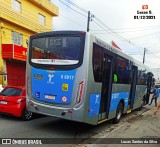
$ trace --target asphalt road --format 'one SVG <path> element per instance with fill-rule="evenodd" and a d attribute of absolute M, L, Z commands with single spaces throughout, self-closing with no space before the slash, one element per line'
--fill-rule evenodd
<path fill-rule="evenodd" d="M 97 126 L 93 126 L 85 124 L 70 121 L 56 118 L 54 117 L 43 116 L 39 116 L 30 121 L 23 121 L 20 119 L 8 116 L 4 116 L 0 115 L 0 138 L 51 138 L 83 138 L 82 141 L 83 142 L 97 135 L 98 135 L 98 139 L 99 138 L 105 134 L 107 134 L 110 132 L 116 132 L 117 128 L 120 128 L 125 122 L 132 121 L 129 123 L 135 123 L 132 118 L 139 118 L 140 114 L 149 111 L 149 107 L 145 107 L 142 111 L 135 111 L 130 114 L 124 115 L 120 123 L 115 125 L 110 122 L 107 122 Z M 63 144 L 63 140 L 61 140 L 62 142 Z"/>

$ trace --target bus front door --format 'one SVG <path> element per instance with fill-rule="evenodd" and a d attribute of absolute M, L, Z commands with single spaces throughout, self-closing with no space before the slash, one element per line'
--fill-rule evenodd
<path fill-rule="evenodd" d="M 110 55 L 106 53 L 104 53 L 103 64 L 102 81 L 101 98 L 100 104 L 100 108 L 99 121 L 107 120 L 109 113 L 110 106 L 111 94 L 112 89 L 113 73 L 113 64 L 114 64 L 113 60 L 113 56 Z"/>
<path fill-rule="evenodd" d="M 131 86 L 129 100 L 128 105 L 130 106 L 128 107 L 129 111 L 133 108 L 134 101 L 136 90 L 137 76 L 138 70 L 137 66 L 134 66 L 133 64 L 132 69 L 132 73 Z"/>

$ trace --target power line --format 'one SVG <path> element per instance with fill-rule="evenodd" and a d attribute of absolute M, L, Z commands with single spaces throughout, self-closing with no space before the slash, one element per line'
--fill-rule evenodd
<path fill-rule="evenodd" d="M 155 26 L 151 26 L 141 27 L 129 28 L 121 28 L 115 29 L 117 28 L 112 28 L 112 30 L 121 30 L 134 29 L 143 28 L 144 29 L 145 28 L 152 29 L 156 28 L 155 29 L 160 27 L 160 25 L 153 25 Z"/>
<path fill-rule="evenodd" d="M 84 27 L 85 26 L 83 26 L 75 21 L 70 19 L 71 18 L 68 18 L 65 16 L 61 14 L 60 15 L 60 16 L 69 21 L 77 25 Z"/>
<path fill-rule="evenodd" d="M 155 54 L 148 50 L 148 52 L 157 58 L 160 59 L 160 56 L 155 55 Z"/>
<path fill-rule="evenodd" d="M 94 20 L 92 21 L 105 31 L 107 31 L 108 33 L 109 35 L 109 33 L 107 29 L 104 28 Z"/>
<path fill-rule="evenodd" d="M 72 10 L 81 15 L 87 18 L 87 16 L 83 14 L 69 6 L 65 3 L 60 0 L 59 0 L 60 2 Z"/>
<path fill-rule="evenodd" d="M 118 37 L 121 39 L 126 41 L 130 43 L 130 44 L 139 48 L 144 48 L 140 46 L 135 44 L 135 43 L 130 42 L 130 40 L 128 40 L 118 34 L 111 29 L 99 19 L 97 17 L 93 17 L 100 23 L 99 25 L 97 22 L 93 20 L 95 24 L 96 23 L 98 26 L 105 30 L 106 31 L 108 32 L 106 33 L 111 33 L 113 36 Z M 80 7 L 76 4 L 70 1 L 71 0 L 66 0 L 66 1 L 74 6 L 79 9 L 87 13 L 87 11 Z M 59 1 L 64 4 L 68 7 L 74 10 L 75 12 L 75 10 L 60 0 Z M 102 27 L 100 24 L 102 24 L 104 27 L 103 28 Z M 108 29 L 104 29 L 105 26 L 105 28 L 106 28 Z"/>
<path fill-rule="evenodd" d="M 144 31 L 148 30 L 159 29 L 160 27 L 159 28 L 157 27 L 155 28 L 150 28 L 146 29 L 136 30 L 124 31 L 114 32 L 117 33 L 124 33 L 137 32 Z M 102 33 L 105 31 L 103 30 L 90 30 L 94 32 L 99 32 L 97 33 L 93 33 L 96 34 L 108 34 L 106 33 Z M 116 29 L 111 29 L 114 30 Z"/>
<path fill-rule="evenodd" d="M 97 19 L 98 21 L 99 22 L 104 26 L 113 34 L 114 34 L 115 37 L 115 35 L 124 40 L 135 46 L 139 48 L 144 48 L 140 46 L 135 44 L 136 43 L 133 43 L 129 40 L 126 39 L 115 32 L 111 29 L 99 19 L 95 17 L 96 21 Z"/>
<path fill-rule="evenodd" d="M 136 38 L 132 38 L 129 40 L 133 40 L 146 37 L 157 34 L 159 34 L 160 32 L 156 32 L 158 33 L 154 33 L 143 36 L 135 37 Z"/>
<path fill-rule="evenodd" d="M 121 36 L 120 35 L 116 33 L 105 24 L 103 23 L 105 22 L 103 22 L 99 19 L 96 17 L 94 17 L 97 21 L 110 31 L 111 31 L 111 35 L 112 34 L 116 37 L 117 36 L 123 40 L 126 40 L 126 39 Z M 128 41 L 129 40 L 127 40 L 127 41 Z"/>
<path fill-rule="evenodd" d="M 103 24 L 105 23 L 96 17 L 93 17 L 96 19 L 92 21 L 94 22 L 94 23 L 107 32 L 107 34 L 110 34 L 116 37 L 116 38 L 120 38 L 119 39 L 127 41 L 128 43 L 136 47 L 144 49 L 145 48 L 134 43 L 127 39 L 126 39 L 120 35 L 116 33 L 121 33 L 123 32 L 118 32 L 112 31 L 114 30 L 110 28 L 105 24 Z M 66 1 L 75 7 L 84 12 L 86 13 L 89 12 L 80 7 L 76 4 L 70 1 L 71 0 L 66 0 Z M 78 11 L 77 11 L 60 0 L 59 1 L 71 9 L 77 13 L 78 13 L 83 16 L 88 17 L 84 15 Z M 147 28 L 149 29 L 137 30 L 138 31 L 150 30 L 152 28 Z M 136 38 L 140 38 L 145 36 L 141 36 L 140 37 L 136 37 Z M 149 27 L 153 27 L 151 26 L 146 26 Z M 133 29 L 135 28 L 131 28 L 129 29 Z M 146 36 L 152 35 L 150 34 Z M 137 26 L 136 29 L 138 28 Z M 129 31 L 132 32 L 134 31 Z M 98 33 L 101 34 L 103 33 Z M 141 28 L 140 26 L 139 28 Z M 156 27 L 155 29 L 157 29 Z"/>
<path fill-rule="evenodd" d="M 87 11 L 81 7 L 74 3 L 69 0 L 64 0 L 66 1 L 74 6 L 80 10 L 86 13 L 88 13 L 88 11 Z"/>
<path fill-rule="evenodd" d="M 123 40 L 136 47 L 144 49 L 145 48 L 134 43 L 129 40 L 128 40 L 116 33 L 117 32 L 112 31 L 112 29 L 111 29 L 99 19 L 96 17 L 94 17 L 96 20 L 106 28 L 108 29 L 106 29 L 102 28 L 102 26 L 97 23 L 93 20 L 96 24 L 98 24 L 98 26 L 99 26 L 106 31 L 111 34 L 117 38 L 121 38 L 119 39 Z"/>
<path fill-rule="evenodd" d="M 145 48 L 134 43 L 129 40 L 126 39 L 115 32 L 102 22 L 102 21 L 95 17 L 102 25 L 108 29 L 107 31 L 108 35 L 110 32 L 110 34 L 114 34 L 114 37 L 116 35 L 120 38 L 126 41 L 130 44 L 134 46 L 139 48 L 143 49 Z M 155 33 L 147 35 L 147 36 L 160 33 L 160 32 L 156 33 Z M 144 35 L 143 37 L 145 37 Z M 94 20 L 94 22 L 95 22 L 95 21 Z M 100 26 L 100 25 L 99 24 L 99 26 Z M 104 29 L 104 28 L 103 27 L 103 29 Z M 106 32 L 106 29 L 105 30 Z M 109 30 L 109 31 L 108 32 L 108 30 Z M 141 35 L 141 37 L 142 37 L 142 36 Z"/>
<path fill-rule="evenodd" d="M 160 56 L 155 55 L 155 54 L 160 53 L 160 51 L 158 52 L 154 52 L 154 53 L 149 50 L 146 51 L 148 51 L 147 54 L 153 54 L 151 55 L 158 57 L 156 58 L 160 58 Z M 130 52 L 132 53 L 127 52 L 128 55 L 136 55 L 143 54 L 138 52 L 132 52 L 134 53 Z"/>
<path fill-rule="evenodd" d="M 117 33 L 126 33 L 124 32 L 126 31 L 121 32 L 115 32 L 116 29 L 114 29 L 114 30 L 110 28 L 102 21 L 96 17 L 93 18 L 96 18 L 92 21 L 102 29 L 108 33 L 96 33 L 99 34 L 110 34 L 116 37 L 116 38 L 120 38 L 119 39 L 127 41 L 128 43 L 134 46 L 139 48 L 144 49 L 143 64 L 144 62 L 145 56 L 145 52 L 148 51 L 148 54 L 151 54 L 155 56 L 154 53 L 151 52 L 147 49 L 132 42 L 130 40 L 146 37 L 149 36 L 156 34 L 159 34 L 160 32 L 156 33 L 154 33 L 143 36 L 136 37 L 129 40 L 127 39 L 126 39 Z M 153 29 L 153 26 L 146 26 L 148 27 L 142 27 L 147 29 L 136 30 L 128 31 L 127 30 L 126 32 L 130 32 L 141 31 L 157 29 L 157 26 L 155 29 L 155 25 Z M 80 10 L 82 10 L 83 12 L 87 12 L 86 10 L 84 11 L 83 10 L 85 9 L 83 9 L 74 3 L 74 4 L 70 2 L 72 1 L 67 0 L 65 0 Z M 134 28 L 128 28 L 131 29 L 137 29 L 138 27 Z M 132 55 L 136 55 L 135 52 L 134 54 L 130 54 Z M 103 30 L 99 30 L 97 31 L 101 31 Z M 158 58 L 160 58 L 160 57 L 156 56 Z M 138 53 L 137 53 L 138 55 L 140 54 Z M 121 30 L 123 29 L 118 29 Z M 93 31 L 95 30 L 90 30 Z M 69 8 L 71 8 L 70 6 Z M 140 26 L 139 28 L 141 28 Z M 90 20 L 90 17 L 89 18 Z"/>

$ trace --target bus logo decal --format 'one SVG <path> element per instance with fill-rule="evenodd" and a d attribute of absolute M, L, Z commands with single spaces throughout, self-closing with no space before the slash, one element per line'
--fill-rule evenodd
<path fill-rule="evenodd" d="M 99 113 L 100 105 L 100 101 L 101 95 L 99 94 L 91 94 L 90 97 L 90 102 L 88 112 L 88 116 L 91 117 L 97 116 Z"/>
<path fill-rule="evenodd" d="M 50 83 L 51 81 L 54 76 L 53 74 L 49 74 L 48 76 L 49 80 Z"/>
<path fill-rule="evenodd" d="M 54 75 L 53 73 L 49 73 L 48 75 L 48 79 L 47 83 L 50 84 L 54 84 L 54 82 L 52 82 L 52 77 L 53 79 Z"/>
<path fill-rule="evenodd" d="M 98 101 L 99 95 L 96 95 L 95 105 L 96 104 L 97 104 L 100 102 Z"/>
<path fill-rule="evenodd" d="M 43 75 L 41 74 L 34 74 L 34 79 L 41 80 L 43 80 Z"/>

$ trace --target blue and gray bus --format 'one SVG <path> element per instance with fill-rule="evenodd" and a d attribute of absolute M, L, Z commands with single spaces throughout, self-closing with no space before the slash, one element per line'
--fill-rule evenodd
<path fill-rule="evenodd" d="M 135 109 L 142 108 L 142 106 L 148 103 L 152 84 L 153 75 L 149 68 L 140 63 L 119 50 L 109 45 L 95 36 L 87 32 L 77 31 L 52 31 L 54 32 L 49 32 L 37 34 L 30 37 L 29 42 L 27 65 L 27 109 L 32 112 L 53 116 L 74 121 L 82 122 L 94 125 L 96 125 L 111 119 L 116 123 L 120 121 L 122 114 L 129 113 Z"/>

